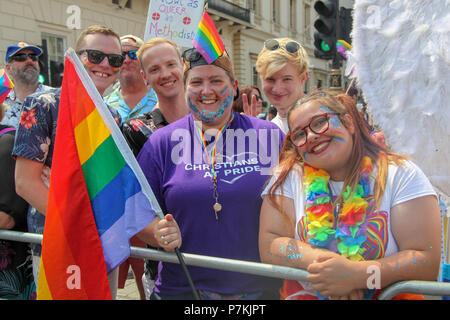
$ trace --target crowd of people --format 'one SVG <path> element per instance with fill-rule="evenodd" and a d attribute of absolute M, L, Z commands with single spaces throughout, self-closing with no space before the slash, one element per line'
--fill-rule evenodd
<path fill-rule="evenodd" d="M 144 41 L 133 35 L 120 36 L 111 28 L 91 25 L 79 35 L 75 50 L 101 96 L 115 83 L 114 90 L 105 97 L 105 101 L 142 169 L 165 215 L 164 219 L 156 218 L 129 241 L 132 246 L 157 248 L 170 252 L 178 248 L 183 252 L 218 257 L 283 265 L 308 270 L 308 282 L 277 279 L 207 268 L 189 267 L 189 271 L 201 299 L 372 299 L 380 292 L 367 289 L 368 268 L 378 267 L 382 275 L 379 290 L 399 280 L 435 280 L 439 269 L 440 249 L 440 217 L 437 196 L 426 176 L 410 159 L 391 150 L 387 145 L 371 135 L 373 129 L 353 98 L 354 92 L 335 95 L 321 89 L 305 95 L 304 85 L 308 78 L 309 66 L 307 54 L 301 44 L 290 38 L 268 39 L 265 43 L 255 63 L 262 87 L 239 85 L 234 72 L 232 60 L 226 51 L 211 64 L 193 47 L 183 51 L 172 41 L 160 37 Z M 41 85 L 38 80 L 40 48 L 22 42 L 7 47 L 4 77 L 11 79 L 14 85 L 1 106 L 0 147 L 1 173 L 5 178 L 0 195 L 0 228 L 43 233 L 61 89 Z M 131 265 L 141 299 L 160 300 L 194 299 L 194 295 L 180 265 L 170 263 L 130 258 L 108 275 L 113 298 L 124 283 Z M 0 240 L 0 299 L 34 299 L 39 276 L 40 246 Z M 262 117 L 263 93 L 271 106 Z"/>

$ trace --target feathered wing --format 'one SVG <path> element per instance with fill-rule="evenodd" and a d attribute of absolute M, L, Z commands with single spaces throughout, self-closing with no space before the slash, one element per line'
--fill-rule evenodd
<path fill-rule="evenodd" d="M 356 0 L 354 8 L 353 44 L 352 53 L 355 65 L 355 75 L 374 121 L 384 131 L 387 142 L 397 152 L 409 156 L 421 167 L 437 190 L 450 200 L 450 107 L 449 103 L 450 73 L 450 0 Z"/>

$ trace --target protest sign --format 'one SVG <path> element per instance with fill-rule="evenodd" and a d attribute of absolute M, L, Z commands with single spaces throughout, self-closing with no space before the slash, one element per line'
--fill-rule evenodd
<path fill-rule="evenodd" d="M 192 40 L 193 40 L 200 20 L 202 16 L 204 5 L 204 0 L 151 0 L 149 6 L 144 39 L 146 41 L 152 38 L 159 37 L 165 38 L 173 41 L 181 47 L 192 47 Z"/>

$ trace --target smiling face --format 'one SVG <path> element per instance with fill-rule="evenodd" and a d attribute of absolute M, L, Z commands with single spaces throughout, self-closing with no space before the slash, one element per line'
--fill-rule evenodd
<path fill-rule="evenodd" d="M 159 99 L 175 97 L 181 93 L 179 92 L 184 92 L 182 64 L 175 48 L 171 45 L 167 43 L 161 43 L 145 50 L 142 54 L 141 59 L 144 77 L 149 85 L 154 89 Z"/>
<path fill-rule="evenodd" d="M 231 107 L 233 103 L 234 94 L 237 87 L 237 80 L 231 81 L 225 70 L 214 65 L 202 65 L 194 67 L 190 70 L 186 80 L 186 92 L 188 104 L 196 119 L 200 120 L 204 123 L 219 127 L 228 121 L 232 111 Z"/>
<path fill-rule="evenodd" d="M 305 74 L 300 78 L 297 67 L 290 63 L 287 63 L 286 66 L 266 78 L 260 77 L 262 82 L 262 88 L 267 98 L 273 106 L 275 106 L 279 112 L 286 113 L 290 107 L 292 107 L 299 99 L 303 97 L 303 91 L 302 87 L 307 78 L 307 74 Z M 285 117 L 285 114 L 280 116 Z"/>
<path fill-rule="evenodd" d="M 299 153 L 306 163 L 316 168 L 324 169 L 329 173 L 333 180 L 341 181 L 345 178 L 348 168 L 347 168 L 352 151 L 353 145 L 353 137 L 354 129 L 351 116 L 347 114 L 339 116 L 337 115 L 329 115 L 328 124 L 328 129 L 321 134 L 314 133 L 308 126 L 316 117 L 325 113 L 336 113 L 330 108 L 325 106 L 317 100 L 307 102 L 303 105 L 292 111 L 289 120 L 289 126 L 294 135 L 299 130 L 305 128 L 307 141 L 303 146 L 297 147 Z M 345 126 L 344 124 L 341 119 L 345 119 Z"/>
<path fill-rule="evenodd" d="M 98 64 L 89 63 L 87 56 L 87 52 L 81 54 L 80 58 L 87 72 L 93 81 L 97 89 L 101 94 L 117 79 L 120 68 L 111 67 L 106 57 Z M 122 52 L 120 42 L 116 37 L 99 33 L 86 35 L 83 42 L 78 51 L 89 49 L 93 50 L 97 50 L 107 54 L 116 54 L 121 55 Z"/>

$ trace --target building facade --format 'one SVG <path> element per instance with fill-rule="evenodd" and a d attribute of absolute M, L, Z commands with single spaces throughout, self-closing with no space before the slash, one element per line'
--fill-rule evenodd
<path fill-rule="evenodd" d="M 23 41 L 43 47 L 45 52 L 42 63 L 43 74 L 46 82 L 54 86 L 59 86 L 64 54 L 68 47 L 74 47 L 76 40 L 82 29 L 94 24 L 101 24 L 111 27 L 121 35 L 133 34 L 143 38 L 149 4 L 147 0 L 0 0 L 0 66 L 4 67 L 4 57 L 7 46 L 18 41 Z M 315 0 L 208 0 L 208 10 L 234 63 L 235 71 L 240 84 L 245 85 L 252 84 L 260 86 L 260 81 L 255 69 L 256 58 L 267 38 L 290 37 L 301 43 L 305 48 L 310 58 L 310 71 L 309 78 L 303 90 L 308 92 L 318 87 L 328 87 L 329 62 L 314 57 L 313 33 L 313 23 L 317 16 L 313 8 Z M 340 0 L 340 6 L 352 7 L 353 0 Z"/>

